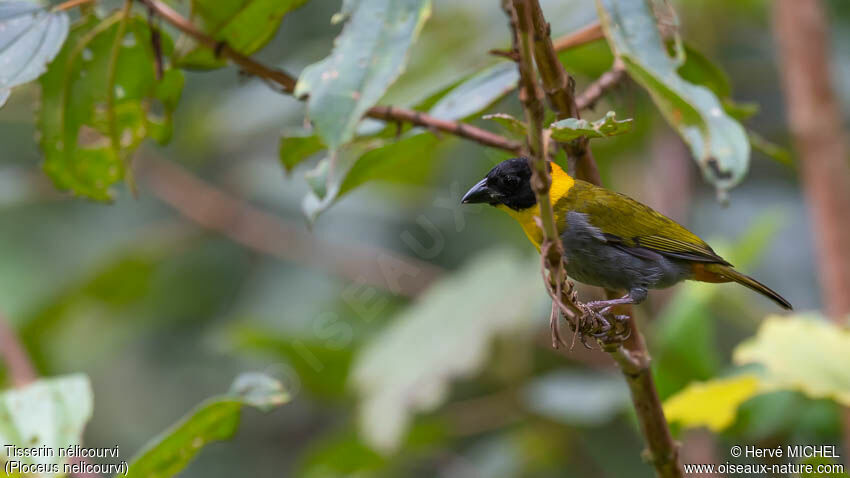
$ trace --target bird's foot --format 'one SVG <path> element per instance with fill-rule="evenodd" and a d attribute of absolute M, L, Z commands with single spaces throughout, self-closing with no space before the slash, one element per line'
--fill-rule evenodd
<path fill-rule="evenodd" d="M 595 301 L 578 305 L 582 312 L 579 318 L 579 331 L 581 335 L 590 335 L 596 339 L 604 345 L 620 343 L 628 339 L 631 334 L 631 328 L 629 322 L 630 317 L 627 315 L 611 315 L 612 308 L 620 302 L 612 304 L 611 301 Z"/>

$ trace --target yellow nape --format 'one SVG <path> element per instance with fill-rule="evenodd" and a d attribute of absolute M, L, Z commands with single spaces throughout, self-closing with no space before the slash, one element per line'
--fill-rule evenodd
<path fill-rule="evenodd" d="M 539 251 L 543 238 L 543 234 L 535 219 L 540 216 L 539 207 L 538 205 L 519 211 L 515 210 L 503 205 L 499 205 L 496 207 L 506 212 L 516 220 L 521 226 L 529 239 Z M 574 184 L 575 180 L 554 162 L 550 162 L 552 183 L 550 189 L 550 202 L 554 206 L 557 201 L 567 194 Z M 556 217 L 556 223 L 559 221 Z"/>

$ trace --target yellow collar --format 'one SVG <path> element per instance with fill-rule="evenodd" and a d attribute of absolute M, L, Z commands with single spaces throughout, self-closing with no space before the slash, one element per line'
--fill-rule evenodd
<path fill-rule="evenodd" d="M 527 236 L 539 251 L 543 236 L 542 232 L 536 223 L 535 218 L 540 216 L 539 206 L 535 204 L 534 206 L 523 210 L 517 211 L 501 204 L 496 207 L 506 212 L 519 222 Z M 551 175 L 552 181 L 550 189 L 550 201 L 554 208 L 555 203 L 568 193 L 576 181 L 570 176 L 560 167 L 555 163 L 551 163 Z M 556 223 L 561 223 L 556 216 Z"/>

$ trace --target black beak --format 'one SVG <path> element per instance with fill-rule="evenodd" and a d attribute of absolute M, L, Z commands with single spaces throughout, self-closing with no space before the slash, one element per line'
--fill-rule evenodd
<path fill-rule="evenodd" d="M 476 184 L 465 194 L 461 200 L 462 204 L 479 203 L 490 203 L 493 199 L 491 192 L 487 186 L 487 178 L 484 178 Z"/>

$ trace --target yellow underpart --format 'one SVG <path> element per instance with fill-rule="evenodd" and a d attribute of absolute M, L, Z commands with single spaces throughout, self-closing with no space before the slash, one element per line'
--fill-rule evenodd
<path fill-rule="evenodd" d="M 496 206 L 505 211 L 515 219 L 521 226 L 529 239 L 539 251 L 543 238 L 542 230 L 537 225 L 535 218 L 540 216 L 539 207 L 538 205 L 519 211 L 515 210 L 503 205 Z M 555 163 L 550 163 L 552 183 L 550 189 L 550 201 L 554 208 L 556 202 L 568 193 L 575 183 L 574 179 Z M 556 224 L 560 222 L 556 211 Z"/>

